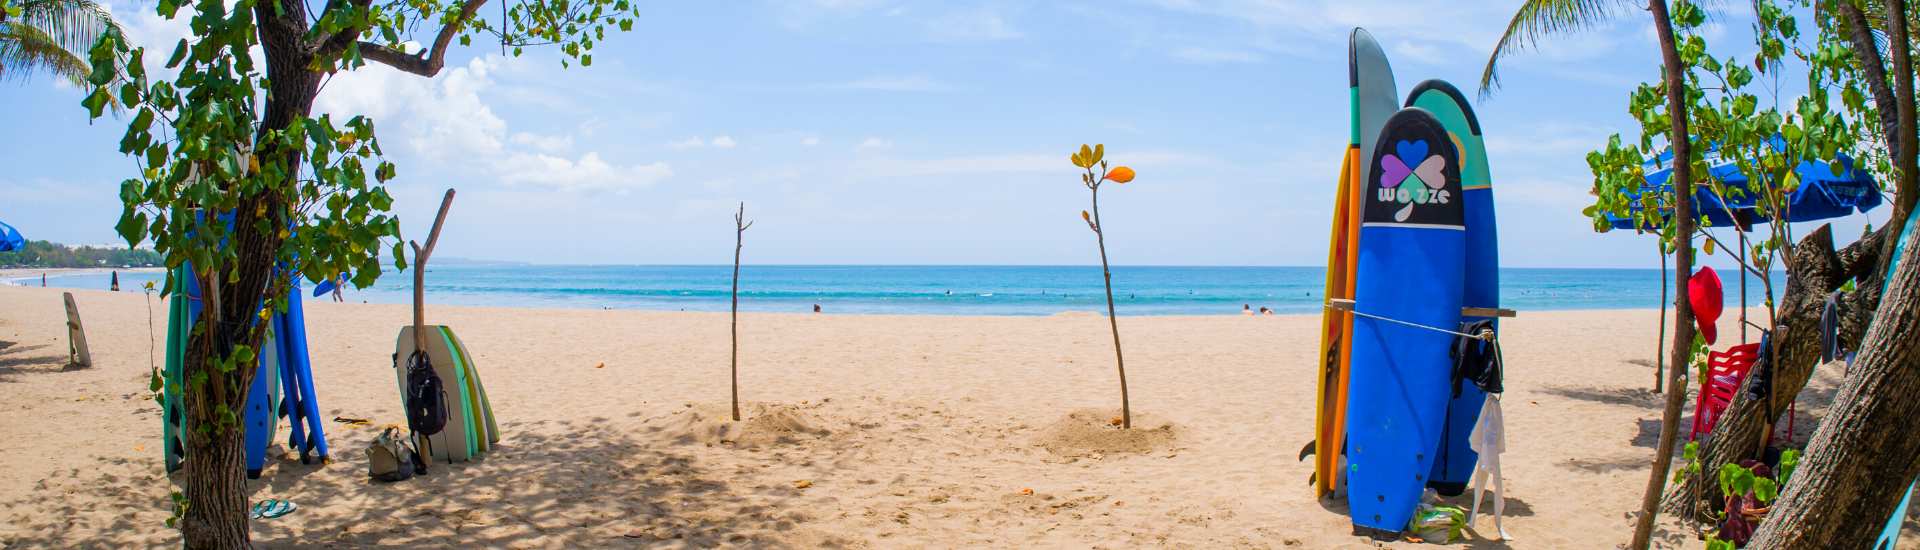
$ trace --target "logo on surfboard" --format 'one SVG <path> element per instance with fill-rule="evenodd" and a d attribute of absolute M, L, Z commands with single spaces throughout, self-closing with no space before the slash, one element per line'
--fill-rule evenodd
<path fill-rule="evenodd" d="M 1436 151 L 1431 151 L 1427 140 L 1396 140 L 1393 152 L 1382 156 L 1380 162 L 1379 182 L 1374 199 L 1377 202 L 1405 205 L 1393 212 L 1395 222 L 1407 222 L 1418 205 L 1446 205 L 1454 199 L 1447 187 L 1447 159 Z"/>
<path fill-rule="evenodd" d="M 1408 107 L 1394 114 L 1383 126 L 1370 162 L 1373 169 L 1362 184 L 1367 188 L 1359 195 L 1363 201 L 1361 226 L 1394 226 L 1439 229 L 1459 229 L 1464 227 L 1464 203 L 1458 150 L 1444 126 L 1428 112 L 1416 107 Z"/>

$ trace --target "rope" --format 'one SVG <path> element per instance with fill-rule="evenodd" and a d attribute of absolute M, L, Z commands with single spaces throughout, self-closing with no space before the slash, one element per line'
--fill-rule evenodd
<path fill-rule="evenodd" d="M 1478 334 L 1471 334 L 1448 329 L 1430 326 L 1368 313 L 1336 307 L 1330 304 L 1324 304 L 1323 308 L 1345 311 L 1356 316 L 1368 318 L 1431 331 L 1462 337 L 1471 338 L 1490 342 L 1494 341 L 1494 332 L 1490 330 L 1484 331 Z"/>

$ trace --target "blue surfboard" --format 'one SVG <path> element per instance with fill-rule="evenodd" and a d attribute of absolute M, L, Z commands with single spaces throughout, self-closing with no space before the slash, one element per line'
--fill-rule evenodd
<path fill-rule="evenodd" d="M 1450 392 L 1452 335 L 1401 323 L 1452 330 L 1459 323 L 1465 284 L 1466 232 L 1458 151 L 1441 122 L 1424 109 L 1406 108 L 1387 119 L 1368 164 L 1373 169 L 1363 188 L 1347 423 L 1348 496 L 1354 533 L 1384 540 L 1398 539 L 1409 523 L 1430 474 L 1445 421 Z"/>
<path fill-rule="evenodd" d="M 1466 307 L 1495 309 L 1499 307 L 1498 246 L 1491 180 L 1482 131 L 1468 100 L 1457 88 L 1442 80 L 1428 80 L 1417 85 L 1409 95 L 1408 106 L 1426 109 L 1441 122 L 1458 148 L 1466 225 L 1466 258 L 1463 302 Z M 1464 492 L 1474 470 L 1477 458 L 1468 441 L 1486 397 L 1485 393 L 1474 384 L 1455 381 L 1454 394 L 1448 406 L 1447 419 L 1428 484 L 1443 495 L 1454 496 Z M 1480 320 L 1463 316 L 1461 322 Z"/>

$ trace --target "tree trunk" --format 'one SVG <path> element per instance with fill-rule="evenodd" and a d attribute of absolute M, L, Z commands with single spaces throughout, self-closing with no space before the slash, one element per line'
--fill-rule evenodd
<path fill-rule="evenodd" d="M 1673 512 L 1691 511 L 1700 498 L 1716 511 L 1721 504 L 1715 486 L 1717 473 L 1722 465 L 1753 457 L 1761 451 L 1767 429 L 1778 420 L 1777 413 L 1786 410 L 1804 386 L 1819 362 L 1820 340 L 1817 330 L 1825 298 L 1850 277 L 1834 251 L 1830 226 L 1823 225 L 1803 238 L 1795 250 L 1796 257 L 1788 276 L 1771 342 L 1775 355 L 1771 368 L 1774 390 L 1771 404 L 1747 398 L 1748 385 L 1757 377 L 1749 377 L 1702 445 L 1697 460 L 1702 466 L 1700 473 L 1683 480 L 1674 490 L 1668 509 Z"/>
<path fill-rule="evenodd" d="M 276 271 L 276 254 L 282 240 L 277 231 L 254 231 L 262 221 L 269 227 L 284 227 L 287 223 L 284 198 L 271 191 L 245 196 L 234 211 L 231 244 L 235 249 L 234 266 L 200 266 L 213 275 L 203 278 L 203 291 L 212 294 L 182 364 L 187 378 L 203 373 L 209 382 L 188 392 L 187 413 L 193 426 L 219 426 L 220 407 L 240 416 L 257 369 L 253 364 L 241 365 L 230 373 L 218 373 L 214 359 L 229 355 L 236 346 L 247 345 L 258 352 L 266 331 L 258 315 L 264 299 L 285 291 L 285 280 Z M 247 516 L 243 424 L 238 423 L 204 433 L 192 429 L 186 438 L 188 458 L 182 483 L 187 508 L 180 526 L 187 548 L 233 549 L 251 547 Z M 258 3 L 254 10 L 271 85 L 256 138 L 288 127 L 296 120 L 307 116 L 319 87 L 319 75 L 305 70 L 312 56 L 300 44 L 308 23 L 304 3 L 294 0 Z M 264 149 L 253 151 L 263 166 L 277 165 L 286 168 L 286 173 L 297 174 L 303 157 L 296 151 Z M 232 268 L 239 276 L 230 280 L 224 268 Z M 208 212 L 211 224 L 218 213 Z"/>
<path fill-rule="evenodd" d="M 186 440 L 191 452 L 184 465 L 186 497 L 189 504 L 180 524 L 186 548 L 234 549 L 250 547 L 244 486 L 245 455 L 243 434 L 237 426 L 217 433 L 189 430 Z"/>
<path fill-rule="evenodd" d="M 1649 546 L 1661 496 L 1672 460 L 1674 442 L 1686 396 L 1686 369 L 1694 336 L 1693 317 L 1687 295 L 1683 290 L 1692 270 L 1692 243 L 1694 225 L 1692 203 L 1691 150 L 1686 111 L 1684 69 L 1676 49 L 1671 17 L 1665 0 L 1649 0 L 1648 4 L 1658 37 L 1663 58 L 1663 75 L 1671 124 L 1668 137 L 1674 160 L 1672 179 L 1675 196 L 1674 214 L 1670 217 L 1676 228 L 1675 274 L 1676 284 L 1674 337 L 1668 358 L 1671 369 L 1668 376 L 1666 403 L 1654 462 L 1630 546 L 1634 550 L 1645 550 Z"/>
<path fill-rule="evenodd" d="M 1911 428 L 1920 408 L 1920 361 L 1920 301 L 1920 254 L 1909 253 L 1902 257 L 1850 371 L 1824 421 L 1815 433 L 1800 464 L 1747 549 L 1868 548 L 1876 539 L 1890 514 L 1920 469 L 1920 437 Z M 1904 244 L 1908 252 L 1920 250 L 1920 232 Z"/>
<path fill-rule="evenodd" d="M 1104 226 L 1100 223 L 1098 207 L 1098 187 L 1096 183 L 1092 191 L 1092 201 L 1093 219 L 1101 260 L 1109 313 L 1108 317 L 1113 338 L 1122 400 L 1122 429 L 1131 429 L 1130 403 L 1120 339 L 1117 327 L 1117 320 L 1111 284 L 1111 276 L 1104 245 Z"/>
<path fill-rule="evenodd" d="M 743 223 L 744 215 L 744 202 L 736 215 L 736 244 L 732 280 L 730 324 L 731 349 L 730 362 L 730 382 L 732 419 L 737 422 L 742 420 L 738 396 L 738 338 L 737 325 L 738 303 L 737 293 L 744 231 L 751 223 Z"/>

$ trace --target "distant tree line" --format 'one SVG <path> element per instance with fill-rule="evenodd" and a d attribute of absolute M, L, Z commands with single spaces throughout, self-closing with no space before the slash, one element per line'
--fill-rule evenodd
<path fill-rule="evenodd" d="M 164 265 L 164 261 L 160 254 L 150 249 L 135 249 L 82 246 L 77 248 L 47 241 L 28 241 L 23 248 L 13 251 L 0 253 L 0 267 L 67 268 L 78 268 L 112 266 L 125 266 L 146 267 Z"/>

